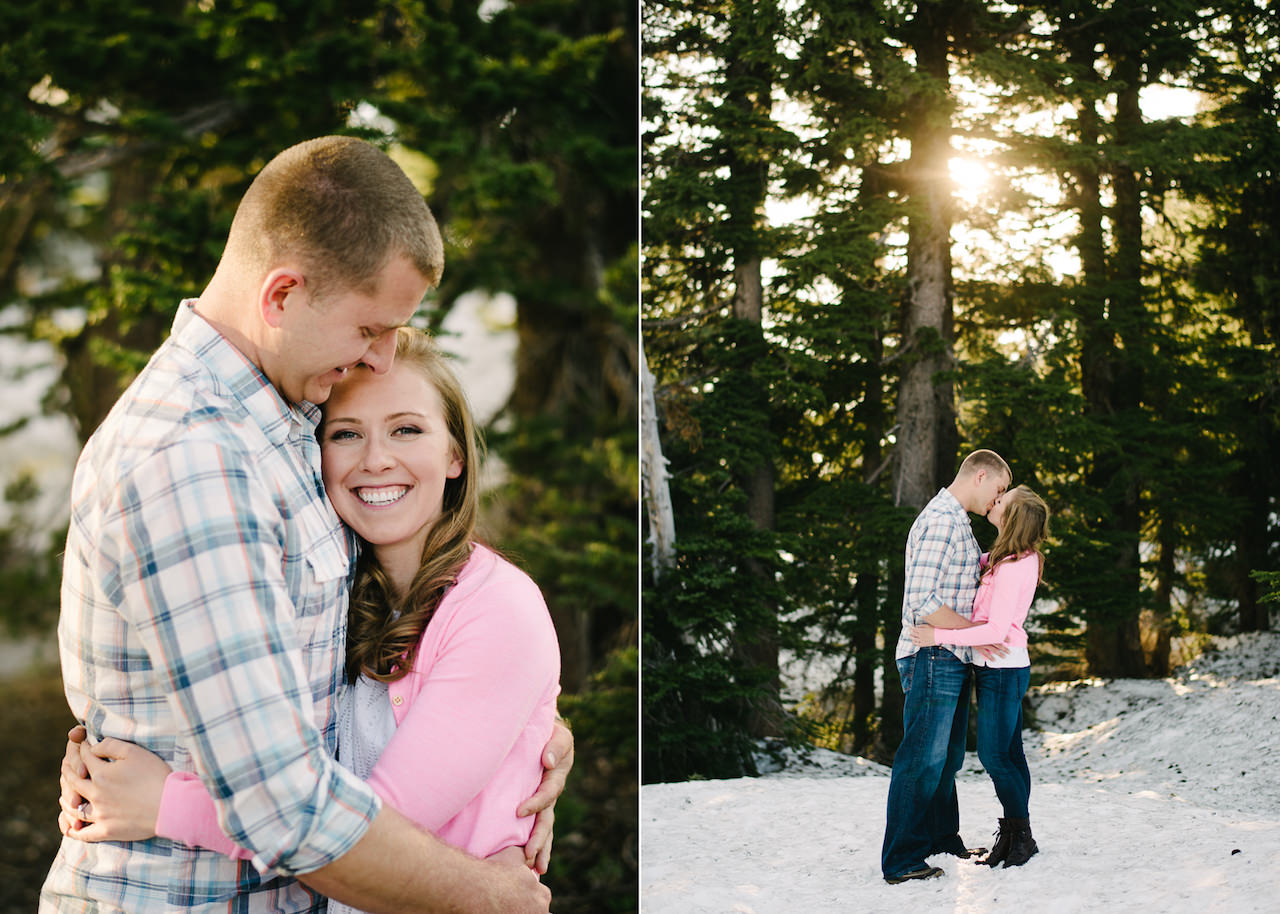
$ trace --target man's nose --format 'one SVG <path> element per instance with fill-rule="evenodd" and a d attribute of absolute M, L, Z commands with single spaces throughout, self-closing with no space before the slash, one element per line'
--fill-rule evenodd
<path fill-rule="evenodd" d="M 389 371 L 394 359 L 397 332 L 394 328 L 379 335 L 370 345 L 361 361 L 375 374 L 383 374 Z"/>

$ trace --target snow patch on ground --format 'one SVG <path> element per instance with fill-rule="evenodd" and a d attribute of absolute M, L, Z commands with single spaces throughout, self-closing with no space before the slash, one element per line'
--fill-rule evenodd
<path fill-rule="evenodd" d="M 1021 906 L 1052 914 L 1159 910 L 1164 914 L 1276 912 L 1280 882 L 1280 634 L 1258 633 L 1214 640 L 1209 651 L 1163 680 L 1092 680 L 1044 685 L 1033 691 L 1038 730 L 1024 733 L 1033 780 L 1032 821 L 1041 852 L 1023 868 L 993 869 L 942 855 L 929 861 L 947 870 L 944 879 L 889 887 L 878 870 L 889 769 L 829 751 L 785 755 L 761 778 L 646 785 L 641 791 L 642 909 L 647 914 L 790 914 L 794 912 L 985 912 Z M 1000 810 L 989 781 L 972 752 L 958 780 L 963 834 L 971 844 L 987 844 Z"/>

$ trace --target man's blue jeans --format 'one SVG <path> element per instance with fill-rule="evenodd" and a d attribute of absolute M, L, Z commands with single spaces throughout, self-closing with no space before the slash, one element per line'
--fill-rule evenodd
<path fill-rule="evenodd" d="M 886 830 L 882 852 L 882 872 L 887 879 L 923 867 L 927 856 L 943 852 L 964 852 L 965 846 L 959 835 L 959 814 L 954 778 L 963 764 L 972 668 L 943 647 L 923 647 L 914 655 L 896 661 L 904 691 L 903 738 L 894 759 L 886 815 Z"/>
<path fill-rule="evenodd" d="M 1030 775 L 1022 744 L 1022 699 L 1029 685 L 1029 667 L 1001 668 L 974 667 L 977 702 L 977 742 L 979 758 L 992 780 L 1006 818 L 1027 819 L 1031 785 Z"/>

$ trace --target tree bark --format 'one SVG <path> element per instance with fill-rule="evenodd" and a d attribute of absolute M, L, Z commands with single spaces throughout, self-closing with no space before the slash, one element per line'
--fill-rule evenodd
<path fill-rule="evenodd" d="M 1117 113 L 1114 127 L 1118 152 L 1110 163 L 1115 196 L 1112 222 L 1116 242 L 1106 321 L 1115 330 L 1106 336 L 1123 341 L 1123 349 L 1110 348 L 1111 372 L 1102 387 L 1106 394 L 1106 404 L 1093 404 L 1124 423 L 1136 421 L 1142 401 L 1143 373 L 1141 363 L 1147 318 L 1143 303 L 1141 201 L 1135 168 L 1126 158 L 1138 140 L 1142 122 L 1138 96 L 1141 83 L 1141 61 L 1137 51 L 1120 54 L 1112 79 L 1117 82 Z M 1092 481 L 1108 494 L 1110 516 L 1114 519 L 1115 547 L 1110 578 L 1114 586 L 1108 618 L 1090 623 L 1086 634 L 1088 670 L 1096 676 L 1133 677 L 1147 675 L 1140 630 L 1141 596 L 1139 541 L 1141 533 L 1140 484 L 1132 460 L 1114 449 L 1097 456 Z"/>
<path fill-rule="evenodd" d="M 1270 631 L 1269 605 L 1260 600 L 1260 585 L 1249 573 L 1254 569 L 1266 569 L 1272 566 L 1269 558 L 1271 515 L 1270 503 L 1264 498 L 1253 498 L 1247 504 L 1239 520 L 1235 541 L 1235 555 L 1231 564 L 1232 585 L 1238 604 L 1239 631 Z M 1269 480 L 1274 473 L 1271 463 L 1277 450 L 1270 448 L 1260 452 L 1254 451 L 1244 456 L 1244 465 L 1237 475 L 1241 480 L 1235 490 L 1247 492 L 1264 492 L 1269 490 Z M 1269 420 L 1260 416 L 1259 425 L 1264 425 Z M 1276 437 L 1264 431 L 1263 436 Z"/>
<path fill-rule="evenodd" d="M 760 235 L 764 227 L 764 206 L 768 191 L 768 155 L 760 150 L 730 144 L 724 153 L 729 175 L 727 235 L 731 244 L 733 263 L 732 317 L 751 325 L 753 337 L 763 340 L 764 297 Z M 766 123 L 772 118 L 772 96 L 775 74 L 767 54 L 757 54 L 758 41 L 774 42 L 773 35 L 763 34 L 764 24 L 775 20 L 773 4 L 734 3 L 729 11 L 732 49 L 726 54 L 726 106 L 749 122 Z M 752 737 L 778 736 L 783 718 L 780 696 L 778 609 L 770 596 L 772 570 L 749 559 L 744 561 L 745 571 L 761 580 L 761 603 L 752 612 L 753 620 L 737 629 L 735 648 L 738 659 L 763 679 L 763 694 L 753 705 L 748 727 Z M 747 457 L 732 471 L 746 497 L 746 514 L 754 528 L 761 531 L 775 530 L 775 472 L 771 453 L 756 453 Z M 750 370 L 741 381 L 759 388 L 760 382 Z M 768 391 L 758 390 L 761 404 L 768 403 Z"/>
<path fill-rule="evenodd" d="M 648 368 L 641 341 L 639 351 L 642 397 L 641 406 L 642 426 L 641 430 L 644 497 L 650 530 L 652 571 L 655 582 L 660 579 L 663 571 L 671 565 L 674 559 L 675 541 L 674 513 L 669 490 L 666 458 L 663 456 L 656 410 L 655 380 Z"/>
<path fill-rule="evenodd" d="M 1075 243 L 1082 262 L 1076 300 L 1080 339 L 1079 363 L 1086 414 L 1104 426 L 1137 401 L 1117 340 L 1117 304 L 1134 320 L 1131 302 L 1112 297 L 1104 222 L 1106 211 L 1102 197 L 1102 125 L 1094 103 L 1098 36 L 1092 28 L 1079 28 L 1068 33 L 1069 59 L 1078 82 L 1085 87 L 1078 102 L 1076 126 L 1080 150 L 1070 172 L 1075 184 L 1073 198 L 1081 227 Z M 1106 516 L 1116 519 L 1109 533 L 1114 534 L 1112 552 L 1099 555 L 1102 568 L 1095 593 L 1082 595 L 1086 614 L 1086 662 L 1091 674 L 1103 676 L 1140 676 L 1145 672 L 1138 615 L 1137 536 L 1138 509 L 1137 489 L 1122 451 L 1103 446 L 1094 451 L 1086 476 L 1091 487 L 1110 494 Z M 1138 209 L 1135 240 L 1133 216 L 1118 201 L 1115 228 L 1117 239 L 1124 234 L 1123 251 L 1117 250 L 1116 259 L 1131 274 L 1135 253 L 1140 284 L 1141 260 L 1141 223 Z M 1131 168 L 1127 179 L 1117 180 L 1117 194 L 1129 192 L 1125 205 L 1136 199 L 1136 182 Z M 1124 168 L 1113 162 L 1113 173 Z"/>
<path fill-rule="evenodd" d="M 783 716 L 780 695 L 779 638 L 776 606 L 765 605 L 759 608 L 759 621 L 739 630 L 736 648 L 739 658 L 763 677 L 764 693 L 753 705 L 748 725 L 752 736 L 758 738 L 775 736 L 780 733 Z M 770 531 L 775 528 L 775 479 L 773 462 L 769 454 L 753 454 L 754 464 L 738 468 L 737 473 L 747 499 L 747 517 L 757 530 Z M 733 307 L 735 317 L 751 323 L 762 332 L 761 321 L 763 314 L 763 288 L 760 257 L 749 256 L 734 268 L 735 293 Z M 771 572 L 748 558 L 745 562 L 747 572 L 761 579 Z M 770 599 L 762 595 L 761 600 Z"/>
<path fill-rule="evenodd" d="M 940 375 L 954 368 L 950 238 L 951 194 L 949 171 L 952 98 L 949 91 L 947 6 L 921 2 L 917 11 L 919 20 L 914 43 L 918 69 L 930 77 L 931 85 L 912 100 L 918 112 L 910 129 L 911 157 L 908 166 L 910 197 L 907 294 L 902 316 L 902 369 L 897 408 L 898 434 L 895 473 L 895 503 L 921 509 L 954 470 L 956 441 L 953 385 Z"/>
<path fill-rule="evenodd" d="M 874 713 L 876 708 L 875 673 L 882 661 L 875 645 L 875 635 L 880 626 L 880 569 L 884 567 L 885 557 L 875 555 L 860 563 L 853 595 L 853 606 L 856 617 L 856 631 L 853 641 L 855 661 L 852 703 L 854 748 L 860 752 L 870 743 Z M 869 487 L 874 486 L 881 465 L 884 424 L 884 399 L 881 378 L 877 375 L 868 379 L 863 389 L 863 401 L 858 410 L 866 417 L 861 458 L 863 482 Z M 871 355 L 876 365 L 881 362 L 882 342 L 878 337 L 873 343 Z"/>

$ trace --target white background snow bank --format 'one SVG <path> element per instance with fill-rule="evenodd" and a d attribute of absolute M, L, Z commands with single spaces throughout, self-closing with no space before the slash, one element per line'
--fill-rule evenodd
<path fill-rule="evenodd" d="M 878 870 L 889 770 L 861 760 L 818 751 L 810 762 L 755 779 L 647 785 L 641 791 L 641 910 L 647 914 L 791 914 L 795 912 L 986 912 L 1021 906 L 1038 914 L 1147 911 L 1169 914 L 1278 912 L 1280 904 L 1280 633 L 1216 640 L 1215 650 L 1163 680 L 1059 683 L 1037 689 L 1038 732 L 1024 733 L 1032 775 L 1031 820 L 1041 852 L 1023 868 L 993 869 L 947 856 L 930 858 L 947 872 L 943 879 L 889 887 Z M 972 752 L 958 781 L 963 836 L 971 844 L 989 846 L 1000 808 L 986 775 Z"/>

